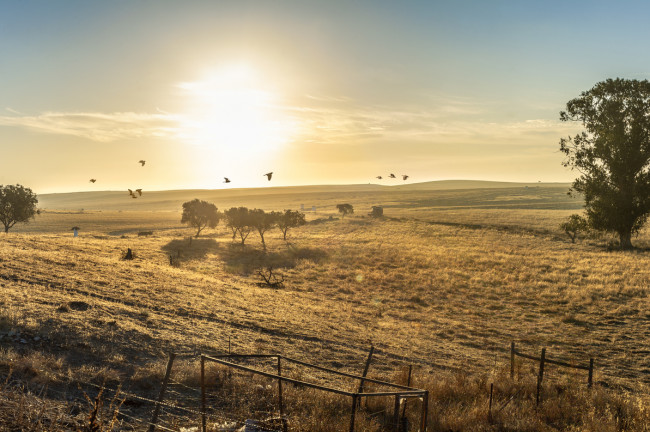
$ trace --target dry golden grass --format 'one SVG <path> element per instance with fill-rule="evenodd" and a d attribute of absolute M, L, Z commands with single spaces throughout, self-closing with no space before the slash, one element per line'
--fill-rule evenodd
<path fill-rule="evenodd" d="M 110 388 L 122 383 L 138 394 L 154 397 L 164 372 L 166 352 L 225 352 L 229 345 L 238 353 L 281 352 L 291 357 L 360 374 L 370 343 L 377 347 L 372 376 L 397 379 L 406 364 L 416 365 L 415 385 L 431 390 L 431 427 L 435 430 L 648 430 L 648 402 L 650 319 L 649 253 L 644 249 L 624 253 L 606 250 L 606 240 L 592 240 L 571 244 L 555 227 L 571 210 L 507 208 L 505 198 L 494 197 L 502 208 L 426 206 L 426 196 L 410 195 L 385 209 L 386 219 L 355 216 L 339 220 L 334 207 L 309 215 L 310 224 L 289 232 L 289 243 L 282 241 L 279 230 L 268 233 L 266 254 L 254 233 L 242 248 L 222 225 L 189 244 L 190 229 L 179 227 L 180 213 L 114 212 L 48 213 L 0 239 L 0 379 L 11 372 L 31 389 L 46 386 L 56 392 L 75 382 L 107 383 Z M 288 411 L 304 422 L 294 430 L 328 431 L 345 430 L 348 402 L 300 389 L 287 389 Z M 502 375 L 509 366 L 509 341 L 516 340 L 520 350 L 536 355 L 545 346 L 549 357 L 585 364 L 594 356 L 596 389 L 587 392 L 585 372 L 567 372 L 550 365 L 547 370 L 546 403 L 534 410 L 534 365 L 528 362 L 518 365 L 519 382 Z M 258 286 L 257 268 L 271 265 L 286 278 L 282 290 Z M 196 386 L 198 369 L 194 359 L 180 362 L 173 379 L 189 387 Z M 497 407 L 520 389 L 518 396 L 490 421 L 486 418 L 488 388 L 494 382 Z M 239 418 L 249 409 L 264 409 L 266 398 L 255 398 L 250 386 L 239 385 L 249 404 L 240 404 Z M 383 430 L 381 417 L 359 417 L 359 430 Z M 3 393 L 0 410 L 11 410 L 9 401 L 23 396 L 14 390 Z M 326 202 L 349 201 L 363 214 L 362 203 L 347 196 L 327 198 Z M 128 247 L 137 257 L 132 262 L 119 259 Z M 58 405 L 61 399 L 47 393 L 39 400 Z M 77 240 L 69 230 L 74 224 L 83 227 Z M 138 237 L 137 232 L 151 230 L 152 236 Z M 636 243 L 647 244 L 645 233 Z"/>

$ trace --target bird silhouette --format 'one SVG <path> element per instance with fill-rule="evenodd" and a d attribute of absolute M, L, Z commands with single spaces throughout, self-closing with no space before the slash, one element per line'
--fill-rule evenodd
<path fill-rule="evenodd" d="M 224 183 L 229 183 L 232 182 L 228 179 L 230 178 L 224 177 Z"/>
<path fill-rule="evenodd" d="M 139 160 L 138 163 L 139 163 L 143 166 L 145 165 L 146 161 L 144 160 Z"/>
<path fill-rule="evenodd" d="M 408 179 L 409 177 L 409 175 L 402 175 L 404 181 Z"/>
<path fill-rule="evenodd" d="M 381 176 L 377 176 L 376 178 L 381 180 L 383 177 Z"/>
<path fill-rule="evenodd" d="M 396 178 L 396 176 L 392 173 L 388 176 L 391 178 Z"/>
<path fill-rule="evenodd" d="M 88 180 L 92 183 L 95 183 L 96 181 L 97 180 L 93 178 L 93 179 Z"/>
<path fill-rule="evenodd" d="M 142 189 L 136 189 L 136 192 L 138 192 L 139 196 L 142 196 Z"/>
<path fill-rule="evenodd" d="M 133 191 L 130 189 L 128 189 L 130 195 L 133 196 L 134 196 Z"/>
<path fill-rule="evenodd" d="M 267 176 L 269 182 L 271 180 L 273 173 L 274 172 L 270 172 L 263 175 Z"/>

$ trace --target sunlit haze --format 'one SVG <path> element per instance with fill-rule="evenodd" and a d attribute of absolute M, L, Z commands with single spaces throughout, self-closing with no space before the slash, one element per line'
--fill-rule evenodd
<path fill-rule="evenodd" d="M 388 173 L 409 174 L 408 182 L 459 179 L 535 182 L 570 182 L 576 174 L 560 165 L 559 138 L 579 131 L 579 125 L 559 122 L 559 113 L 568 101 L 606 78 L 646 79 L 650 74 L 648 7 L 644 2 L 423 1 L 403 2 L 373 1 L 263 1 L 105 2 L 3 1 L 0 17 L 0 143 L 0 184 L 24 184 L 38 193 L 92 190 L 225 188 L 357 183 L 400 184 L 401 180 L 386 180 Z M 275 172 L 270 183 L 263 174 Z"/>

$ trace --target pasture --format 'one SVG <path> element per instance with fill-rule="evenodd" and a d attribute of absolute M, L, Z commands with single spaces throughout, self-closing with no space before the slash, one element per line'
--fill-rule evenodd
<path fill-rule="evenodd" d="M 11 376 L 34 387 L 62 388 L 76 381 L 126 383 L 143 392 L 157 392 L 168 352 L 223 353 L 229 349 L 241 353 L 283 353 L 288 356 L 351 373 L 360 373 L 370 345 L 376 350 L 369 376 L 385 379 L 403 379 L 404 367 L 413 364 L 415 383 L 431 389 L 434 402 L 429 424 L 432 430 L 548 430 L 553 427 L 589 430 L 601 423 L 604 430 L 645 430 L 650 414 L 646 395 L 650 380 L 650 252 L 647 232 L 633 240 L 639 248 L 631 252 L 608 251 L 608 238 L 586 239 L 573 244 L 557 227 L 565 217 L 580 210 L 580 199 L 567 197 L 565 187 L 554 185 L 448 190 L 390 189 L 320 190 L 267 194 L 260 190 L 243 194 L 207 192 L 220 210 L 236 205 L 273 210 L 316 206 L 316 211 L 306 211 L 308 224 L 290 231 L 286 243 L 278 229 L 266 235 L 268 250 L 263 252 L 258 235 L 252 232 L 244 247 L 232 240 L 230 231 L 222 225 L 189 242 L 193 229 L 180 225 L 180 203 L 201 195 L 153 193 L 123 204 L 111 195 L 95 206 L 89 197 L 81 204 L 66 196 L 66 210 L 50 196 L 51 207 L 28 224 L 20 224 L 0 241 L 0 378 Z M 508 389 L 509 347 L 513 339 L 522 350 L 535 355 L 544 346 L 548 354 L 575 363 L 595 357 L 595 391 L 586 395 L 581 374 L 550 369 L 549 382 L 569 386 L 588 406 L 573 419 L 570 406 L 547 405 L 538 411 L 525 398 L 508 406 L 496 423 L 483 417 L 489 381 Z M 286 280 L 280 290 L 262 286 L 257 271 L 270 266 Z M 534 364 L 522 363 L 517 372 L 523 383 L 535 376 Z M 196 384 L 196 362 L 183 365 L 186 385 Z M 356 214 L 341 219 L 334 206 L 342 202 L 353 204 Z M 367 217 L 371 205 L 384 205 L 384 218 Z M 41 399 L 62 404 L 59 395 L 45 391 Z M 133 261 L 120 260 L 128 247 L 136 254 Z M 625 410 L 628 429 L 620 429 L 621 415 L 616 409 Z M 371 421 L 357 430 L 381 430 Z M 72 238 L 71 226 L 81 226 L 79 238 Z M 307 430 L 338 430 L 312 424 Z M 154 231 L 151 236 L 137 236 L 140 231 Z"/>

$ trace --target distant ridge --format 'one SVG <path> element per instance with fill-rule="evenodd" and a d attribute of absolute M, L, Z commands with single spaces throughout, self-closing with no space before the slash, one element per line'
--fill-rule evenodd
<path fill-rule="evenodd" d="M 317 200 L 319 196 L 330 194 L 363 193 L 376 193 L 459 190 L 520 188 L 533 187 L 550 187 L 569 188 L 571 183 L 525 183 L 467 180 L 444 180 L 390 185 L 374 184 L 330 185 L 322 185 L 227 189 L 198 189 L 155 191 L 145 191 L 141 199 L 131 200 L 127 191 L 92 191 L 44 194 L 38 195 L 39 207 L 46 210 L 112 210 L 135 211 L 178 211 L 183 202 L 196 198 L 213 202 L 220 202 L 229 205 L 245 205 L 250 200 L 264 198 L 281 202 L 283 196 L 296 200 L 294 195 L 301 194 L 305 195 L 306 201 Z"/>

